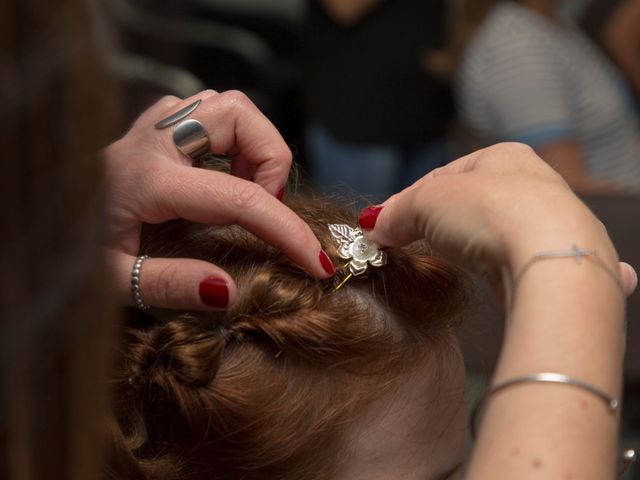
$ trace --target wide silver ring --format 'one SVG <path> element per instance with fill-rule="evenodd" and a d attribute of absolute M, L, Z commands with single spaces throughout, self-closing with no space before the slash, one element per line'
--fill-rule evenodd
<path fill-rule="evenodd" d="M 173 133 L 173 140 L 178 150 L 191 159 L 197 161 L 200 157 L 208 152 L 210 144 L 209 139 L 209 135 L 202 123 L 194 119 L 187 119 L 187 117 L 197 109 L 202 102 L 200 99 L 165 118 L 154 125 L 155 129 L 164 129 L 175 125 Z"/>
<path fill-rule="evenodd" d="M 173 140 L 177 148 L 184 154 L 194 160 L 198 160 L 203 155 L 209 151 L 210 142 L 208 133 L 200 121 L 193 119 L 188 119 L 182 121 L 175 126 L 173 133 Z"/>
<path fill-rule="evenodd" d="M 135 307 L 143 311 L 148 311 L 151 307 L 143 302 L 141 295 L 140 286 L 140 274 L 142 265 L 145 260 L 151 257 L 146 255 L 142 255 L 137 257 L 135 261 L 132 269 L 131 278 L 131 290 L 134 302 Z"/>

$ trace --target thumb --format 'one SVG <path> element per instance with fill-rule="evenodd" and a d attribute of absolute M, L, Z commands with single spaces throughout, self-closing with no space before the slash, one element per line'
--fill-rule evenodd
<path fill-rule="evenodd" d="M 428 222 L 437 216 L 442 204 L 438 203 L 439 197 L 439 190 L 435 178 L 427 188 L 423 182 L 416 184 L 389 198 L 383 204 L 367 207 L 360 212 L 358 224 L 366 232 L 366 236 L 380 246 L 392 247 L 407 245 L 416 240 L 426 238 Z"/>
<path fill-rule="evenodd" d="M 201 260 L 172 258 L 148 258 L 142 262 L 135 276 L 139 279 L 138 286 L 139 297 L 146 306 L 178 310 L 217 310 L 226 309 L 236 297 L 237 287 L 232 278 L 223 270 L 215 265 Z M 112 269 L 112 273 L 116 286 L 116 298 L 119 305 L 135 305 L 132 287 L 136 257 L 117 251 L 110 250 L 107 257 Z"/>

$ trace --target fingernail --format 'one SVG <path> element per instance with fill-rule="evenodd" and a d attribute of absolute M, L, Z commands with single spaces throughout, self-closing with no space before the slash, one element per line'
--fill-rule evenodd
<path fill-rule="evenodd" d="M 320 250 L 319 257 L 320 262 L 323 269 L 328 273 L 332 275 L 335 273 L 335 269 L 331 261 L 328 256 L 324 250 Z"/>
<path fill-rule="evenodd" d="M 229 302 L 229 290 L 226 281 L 215 277 L 208 277 L 199 284 L 199 294 L 201 299 L 204 304 L 210 307 L 219 308 L 223 309 L 227 307 Z"/>
<path fill-rule="evenodd" d="M 285 191 L 285 187 L 282 187 L 277 194 L 276 197 L 278 200 L 282 201 L 284 196 Z"/>
<path fill-rule="evenodd" d="M 359 224 L 362 229 L 369 230 L 373 230 L 375 226 L 378 217 L 383 207 L 379 206 L 371 206 L 373 207 L 368 207 L 362 210 L 359 219 Z"/>

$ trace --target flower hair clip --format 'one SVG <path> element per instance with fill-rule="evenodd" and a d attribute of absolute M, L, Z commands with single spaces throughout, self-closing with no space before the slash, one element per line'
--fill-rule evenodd
<path fill-rule="evenodd" d="M 386 265 L 387 260 L 387 256 L 385 252 L 380 250 L 374 242 L 364 237 L 361 228 L 352 228 L 344 224 L 329 224 L 328 227 L 330 232 L 338 244 L 338 254 L 342 259 L 350 260 L 348 266 L 350 273 L 335 289 L 336 291 L 343 286 L 346 281 L 353 276 L 358 276 L 366 272 L 368 265 L 378 267 Z"/>

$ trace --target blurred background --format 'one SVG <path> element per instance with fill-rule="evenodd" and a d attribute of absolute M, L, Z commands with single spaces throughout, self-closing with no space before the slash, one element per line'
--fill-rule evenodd
<path fill-rule="evenodd" d="M 205 88 L 243 90 L 277 126 L 292 149 L 304 180 L 327 193 L 360 198 L 363 205 L 378 202 L 431 170 L 473 150 L 498 141 L 525 141 L 556 168 L 604 222 L 623 259 L 640 268 L 640 129 L 638 121 L 640 90 L 640 0 L 427 0 L 109 0 L 106 13 L 115 29 L 115 48 L 107 53 L 109 68 L 124 86 L 126 113 L 122 131 L 149 105 L 167 93 L 185 98 Z M 502 333 L 501 313 L 479 280 L 478 301 L 483 306 L 460 331 L 467 359 L 472 398 L 482 391 L 496 361 Z M 629 301 L 623 446 L 640 449 L 640 294 Z M 624 478 L 640 478 L 638 470 L 629 472 Z"/>

